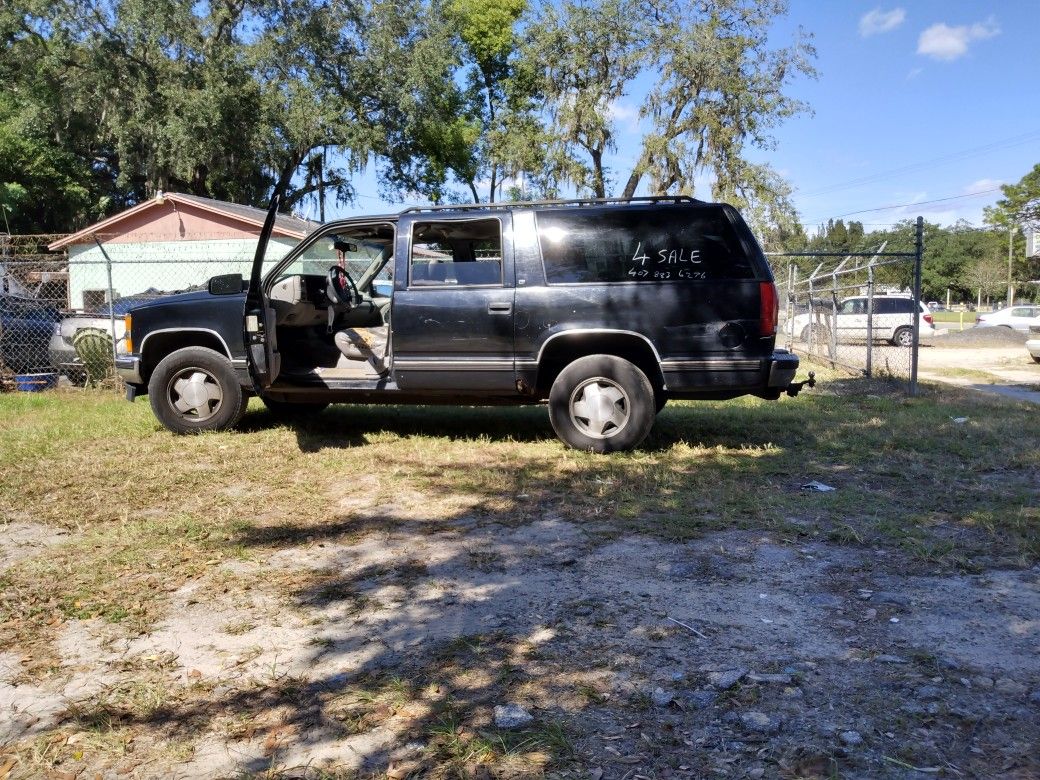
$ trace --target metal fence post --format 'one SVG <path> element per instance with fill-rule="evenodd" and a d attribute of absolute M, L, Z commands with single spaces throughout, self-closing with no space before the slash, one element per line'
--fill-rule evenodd
<path fill-rule="evenodd" d="M 920 311 L 923 244 L 923 216 L 918 216 L 916 221 L 915 236 L 915 252 L 914 259 L 912 332 L 913 334 L 911 360 L 910 383 L 909 394 L 913 397 L 917 395 L 918 389 L 918 360 L 920 332 Z"/>
<path fill-rule="evenodd" d="M 111 258 L 95 234 L 91 235 L 105 259 L 107 275 L 107 289 L 108 307 L 110 323 L 110 330 L 112 341 L 112 370 L 115 371 L 117 356 L 116 332 L 114 310 L 114 292 L 112 270 L 112 262 Z"/>
<path fill-rule="evenodd" d="M 796 268 L 793 260 L 789 260 L 788 267 L 787 301 L 786 308 L 786 325 L 785 329 L 787 333 L 786 348 L 789 350 L 793 349 L 793 334 L 794 300 L 793 296 Z"/>
<path fill-rule="evenodd" d="M 832 289 L 831 293 L 832 303 L 828 324 L 829 342 L 829 355 L 831 360 L 836 360 L 837 356 L 837 333 L 838 295 L 837 272 L 831 274 L 832 282 Z"/>
<path fill-rule="evenodd" d="M 865 373 L 869 379 L 872 375 L 873 341 L 874 293 L 874 265 L 872 260 L 867 267 L 867 339 L 866 368 Z"/>

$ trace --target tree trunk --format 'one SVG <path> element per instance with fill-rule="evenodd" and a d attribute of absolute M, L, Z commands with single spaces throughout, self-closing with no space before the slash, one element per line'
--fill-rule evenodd
<path fill-rule="evenodd" d="M 624 198 L 633 198 L 642 178 L 647 162 L 645 152 L 643 152 L 633 167 L 622 194 Z"/>
<path fill-rule="evenodd" d="M 589 151 L 593 162 L 594 178 L 593 183 L 594 197 L 599 198 L 607 198 L 606 194 L 602 160 L 602 149 L 590 149 Z"/>

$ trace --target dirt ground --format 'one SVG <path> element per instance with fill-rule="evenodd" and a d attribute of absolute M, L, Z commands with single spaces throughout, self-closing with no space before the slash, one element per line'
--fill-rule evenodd
<path fill-rule="evenodd" d="M 19 671 L 30 659 L 0 655 L 0 743 L 73 752 L 51 776 L 68 778 L 294 776 L 447 776 L 474 777 L 542 775 L 614 779 L 720 777 L 1040 777 L 1040 567 L 967 573 L 934 570 L 890 550 L 826 543 L 799 544 L 768 535 L 729 530 L 679 545 L 636 536 L 613 537 L 549 514 L 532 523 L 512 525 L 463 518 L 424 527 L 389 503 L 372 509 L 382 522 L 348 541 L 338 529 L 281 535 L 275 552 L 215 564 L 206 575 L 176 590 L 166 621 L 134 637 L 96 619 L 59 625 L 60 664 L 42 682 L 26 683 Z M 480 760 L 495 708 L 514 702 L 534 719 L 491 771 Z M 62 535 L 29 522 L 13 522 L 0 534 L 0 567 L 47 550 Z M 0 777 L 18 769 L 0 756 Z M 119 728 L 88 729 L 102 721 Z"/>

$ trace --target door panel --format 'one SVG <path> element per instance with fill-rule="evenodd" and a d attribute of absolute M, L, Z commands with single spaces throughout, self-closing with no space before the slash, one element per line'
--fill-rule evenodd
<path fill-rule="evenodd" d="M 281 202 L 281 194 L 276 191 L 271 200 L 267 216 L 258 240 L 243 312 L 243 336 L 246 347 L 248 368 L 255 387 L 259 390 L 270 386 L 278 376 L 280 365 L 280 357 L 277 352 L 274 312 L 262 291 L 263 262 Z"/>
<path fill-rule="evenodd" d="M 515 391 L 513 332 L 514 284 L 513 249 L 510 237 L 510 214 L 504 213 L 496 216 L 447 220 L 421 214 L 400 227 L 397 250 L 406 258 L 407 276 L 394 292 L 391 319 L 394 380 L 401 389 Z"/>

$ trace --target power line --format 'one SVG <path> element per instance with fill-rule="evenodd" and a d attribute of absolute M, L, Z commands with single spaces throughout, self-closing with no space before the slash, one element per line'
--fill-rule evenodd
<path fill-rule="evenodd" d="M 860 214 L 917 206 L 949 201 L 980 196 L 1000 191 L 1002 189 L 998 187 L 972 193 L 927 200 L 866 209 L 835 215 L 830 215 L 824 219 L 840 218 Z M 806 224 L 816 224 L 819 220 L 811 220 Z"/>
<path fill-rule="evenodd" d="M 842 183 L 827 186 L 820 189 L 798 194 L 804 198 L 814 197 L 881 181 L 894 176 L 925 169 L 930 167 L 985 154 L 992 151 L 1024 145 L 1040 139 L 1040 130 L 1034 130 L 1021 135 L 953 153 L 890 170 L 855 179 Z"/>

